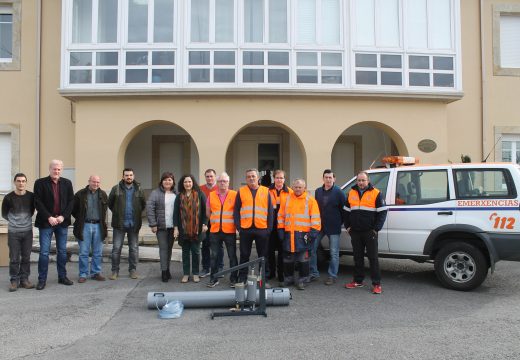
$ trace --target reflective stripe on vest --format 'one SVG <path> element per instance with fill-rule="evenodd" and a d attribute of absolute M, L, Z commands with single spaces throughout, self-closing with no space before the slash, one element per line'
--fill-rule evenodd
<path fill-rule="evenodd" d="M 269 196 L 269 191 L 267 187 L 261 186 L 257 189 L 254 200 L 251 191 L 247 185 L 239 189 L 242 206 L 240 210 L 240 227 L 246 229 L 252 227 L 254 217 L 254 226 L 258 229 L 267 229 L 268 203 Z"/>
<path fill-rule="evenodd" d="M 215 233 L 221 231 L 225 233 L 235 233 L 236 229 L 234 222 L 233 213 L 237 192 L 233 190 L 229 190 L 226 196 L 224 203 L 222 204 L 218 195 L 216 191 L 211 192 L 209 196 L 210 214 L 210 232 Z"/>
<path fill-rule="evenodd" d="M 348 202 L 350 206 L 350 210 L 346 211 L 353 211 L 360 210 L 374 212 L 379 211 L 376 207 L 376 201 L 377 197 L 380 192 L 378 189 L 374 188 L 373 189 L 365 191 L 360 200 L 358 191 L 354 189 L 351 189 L 348 195 Z"/>
<path fill-rule="evenodd" d="M 278 223 L 283 223 L 283 227 L 285 231 L 290 233 L 290 252 L 296 252 L 296 245 L 294 236 L 295 232 L 302 232 L 309 233 L 312 227 L 317 230 L 321 230 L 321 220 L 319 212 L 310 214 L 309 211 L 309 205 L 310 201 L 316 202 L 309 196 L 311 195 L 306 194 L 305 199 L 291 195 L 287 199 L 283 210 L 278 218 Z M 312 211 L 319 211 L 316 203 Z M 301 201 L 304 201 L 303 211 L 301 210 Z"/>

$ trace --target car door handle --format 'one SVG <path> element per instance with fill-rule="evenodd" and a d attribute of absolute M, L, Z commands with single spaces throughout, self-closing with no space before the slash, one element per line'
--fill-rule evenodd
<path fill-rule="evenodd" d="M 441 215 L 453 215 L 453 211 L 440 211 L 436 214 Z"/>

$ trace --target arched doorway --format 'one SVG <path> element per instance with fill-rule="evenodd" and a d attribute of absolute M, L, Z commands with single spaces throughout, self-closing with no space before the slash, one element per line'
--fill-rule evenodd
<path fill-rule="evenodd" d="M 273 170 L 282 169 L 286 172 L 286 181 L 289 185 L 291 180 L 300 177 L 304 177 L 306 170 L 306 156 L 300 139 L 288 128 L 279 123 L 272 121 L 259 121 L 249 124 L 240 130 L 234 137 L 228 147 L 226 155 L 226 169 L 230 175 L 233 189 L 237 189 L 245 184 L 245 171 L 250 168 L 257 168 L 260 172 L 261 177 L 266 174 L 267 170 L 271 170 L 271 176 Z"/>
<path fill-rule="evenodd" d="M 357 171 L 382 165 L 380 161 L 382 157 L 390 155 L 407 155 L 408 153 L 403 141 L 396 131 L 384 124 L 376 122 L 362 122 L 354 125 L 345 130 L 337 139 L 332 151 L 331 158 L 332 169 L 334 170 L 338 183 L 341 184 L 355 175 Z"/>
<path fill-rule="evenodd" d="M 165 171 L 172 171 L 177 181 L 183 174 L 190 173 L 196 175 L 199 171 L 199 157 L 197 148 L 192 138 L 185 130 L 178 126 L 169 122 L 163 121 L 153 121 L 146 124 L 135 133 L 129 142 L 125 152 L 124 161 L 124 166 L 133 168 L 136 176 L 136 180 L 140 182 L 143 189 L 147 192 L 156 187 L 160 179 L 160 175 Z"/>

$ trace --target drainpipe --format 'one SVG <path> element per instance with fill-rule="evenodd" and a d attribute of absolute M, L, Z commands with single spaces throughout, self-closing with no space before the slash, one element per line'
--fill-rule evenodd
<path fill-rule="evenodd" d="M 35 164 L 35 177 L 38 178 L 40 177 L 40 141 L 41 101 L 41 45 L 42 23 L 42 0 L 37 0 L 37 10 L 36 43 L 36 81 L 35 108 Z"/>
<path fill-rule="evenodd" d="M 486 74 L 485 48 L 484 33 L 484 0 L 480 0 L 480 35 L 481 57 L 481 95 L 482 129 L 482 160 L 486 158 L 487 144 L 488 142 L 486 133 L 488 125 L 487 108 L 487 97 Z M 493 160 L 495 160 L 495 154 L 493 154 Z"/>

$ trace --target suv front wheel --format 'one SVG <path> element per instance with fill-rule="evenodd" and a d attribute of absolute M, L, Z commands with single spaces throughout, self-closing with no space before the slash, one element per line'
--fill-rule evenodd
<path fill-rule="evenodd" d="M 482 252 L 474 246 L 464 242 L 456 242 L 447 244 L 440 249 L 435 258 L 434 266 L 436 275 L 440 282 L 447 288 L 463 291 L 468 291 L 477 287 L 485 280 L 488 270 L 487 262 Z"/>

